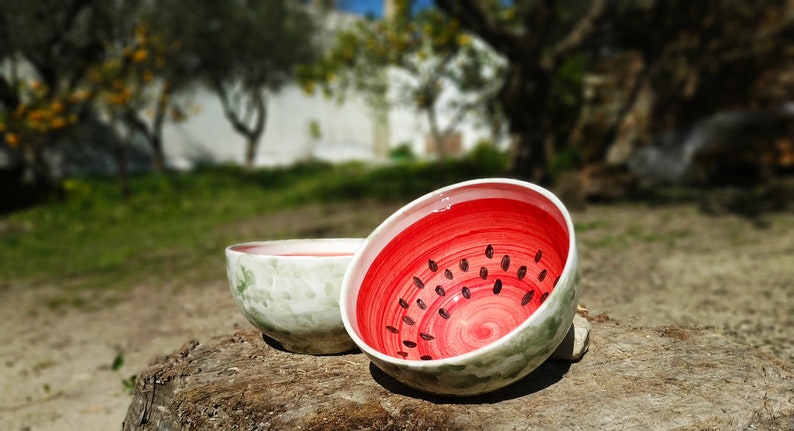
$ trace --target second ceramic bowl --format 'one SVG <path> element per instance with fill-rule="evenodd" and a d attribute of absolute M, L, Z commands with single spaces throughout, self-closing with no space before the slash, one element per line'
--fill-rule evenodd
<path fill-rule="evenodd" d="M 329 354 L 347 351 L 355 347 L 342 324 L 339 307 L 340 287 L 344 274 L 353 255 L 363 240 L 352 239 L 303 239 L 244 243 L 226 247 L 227 273 L 230 289 L 236 303 L 245 317 L 265 334 L 277 341 L 287 350 L 298 353 L 319 354 Z"/>

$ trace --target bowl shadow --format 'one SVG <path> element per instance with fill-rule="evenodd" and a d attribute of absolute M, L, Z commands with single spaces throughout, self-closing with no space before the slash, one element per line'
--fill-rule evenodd
<path fill-rule="evenodd" d="M 278 341 L 263 333 L 262 334 L 262 338 L 265 344 L 271 348 L 289 354 L 300 355 L 304 353 L 293 352 L 284 348 L 282 344 Z M 334 353 L 318 354 L 312 354 L 306 353 L 304 355 L 319 356 L 339 356 L 352 354 L 356 354 L 362 352 L 356 346 L 346 351 Z"/>
<path fill-rule="evenodd" d="M 547 388 L 560 381 L 576 361 L 571 361 L 548 359 L 524 378 L 498 390 L 480 395 L 466 396 L 446 396 L 427 393 L 412 388 L 398 381 L 384 372 L 370 361 L 370 374 L 379 385 L 393 393 L 427 401 L 437 404 L 491 404 L 522 397 L 535 393 Z"/>

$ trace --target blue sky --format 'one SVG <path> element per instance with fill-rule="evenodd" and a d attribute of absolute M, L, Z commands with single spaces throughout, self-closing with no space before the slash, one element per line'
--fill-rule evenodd
<path fill-rule="evenodd" d="M 376 17 L 381 17 L 383 13 L 383 0 L 337 0 L 337 4 L 339 9 L 346 11 L 365 15 L 370 14 Z M 433 4 L 433 0 L 415 0 L 416 7 L 419 8 L 425 7 Z"/>

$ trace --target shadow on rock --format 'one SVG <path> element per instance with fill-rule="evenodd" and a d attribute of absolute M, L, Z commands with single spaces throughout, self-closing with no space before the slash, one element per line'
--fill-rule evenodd
<path fill-rule="evenodd" d="M 375 381 L 390 392 L 397 394 L 428 401 L 437 404 L 490 404 L 518 398 L 538 392 L 560 381 L 574 362 L 558 360 L 548 360 L 528 375 L 516 382 L 501 389 L 481 395 L 457 397 L 430 394 L 416 390 L 403 384 L 384 372 L 374 364 L 370 362 L 370 373 Z"/>

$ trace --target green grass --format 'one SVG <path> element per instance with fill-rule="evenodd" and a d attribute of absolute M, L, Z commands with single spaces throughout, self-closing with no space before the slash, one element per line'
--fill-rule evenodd
<path fill-rule="evenodd" d="M 146 283 L 186 286 L 223 271 L 216 263 L 224 248 L 231 240 L 228 227 L 264 213 L 311 204 L 369 199 L 404 202 L 449 183 L 477 177 L 504 175 L 504 157 L 481 152 L 465 158 L 441 163 L 411 162 L 375 167 L 355 163 L 338 165 L 311 162 L 291 167 L 245 172 L 233 167 L 204 168 L 193 172 L 131 177 L 132 195 L 126 199 L 120 198 L 115 178 L 74 178 L 65 180 L 66 198 L 0 217 L 0 291 L 13 285 L 31 287 L 39 285 L 58 286 L 64 292 L 115 291 Z M 67 304 L 85 306 L 84 296 L 66 294 L 51 301 L 53 307 Z"/>

